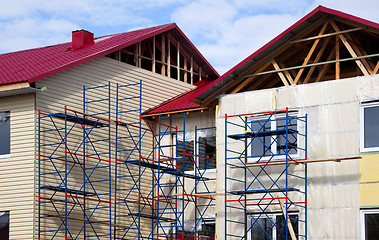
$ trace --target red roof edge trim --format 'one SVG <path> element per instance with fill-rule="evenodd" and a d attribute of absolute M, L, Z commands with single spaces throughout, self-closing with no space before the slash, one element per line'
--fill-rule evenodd
<path fill-rule="evenodd" d="M 312 16 L 318 12 L 323 12 L 338 16 L 344 18 L 363 24 L 367 25 L 371 27 L 379 29 L 379 24 L 368 20 L 364 19 L 345 13 L 319 5 L 319 6 L 306 15 L 273 39 L 260 48 L 252 54 L 247 57 L 228 71 L 218 78 L 219 79 L 214 80 L 212 84 L 209 84 L 208 88 L 212 87 L 215 84 L 227 76 L 240 67 L 252 58 L 259 54 L 260 53 L 295 28 Z"/>

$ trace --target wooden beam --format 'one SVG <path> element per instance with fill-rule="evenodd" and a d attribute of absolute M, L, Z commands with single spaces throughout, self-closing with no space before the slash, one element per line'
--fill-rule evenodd
<path fill-rule="evenodd" d="M 188 79 L 187 68 L 187 64 L 188 62 L 186 57 L 183 57 L 184 63 L 184 82 L 187 83 L 188 83 Z"/>
<path fill-rule="evenodd" d="M 231 93 L 232 94 L 234 94 L 238 92 L 247 85 L 254 79 L 254 77 L 250 77 L 248 78 L 242 83 L 234 89 Z M 271 65 L 271 63 L 269 62 L 267 62 L 261 66 L 256 72 L 261 72 L 265 69 Z"/>
<path fill-rule="evenodd" d="M 161 75 L 166 76 L 166 64 L 165 66 L 166 62 L 165 60 L 166 54 L 166 50 L 165 45 L 166 47 L 165 40 L 165 36 L 163 33 L 161 36 L 161 46 L 162 44 L 161 50 L 162 48 L 161 53 L 161 60 L 163 63 L 161 67 Z"/>
<path fill-rule="evenodd" d="M 361 45 L 359 47 L 358 44 L 353 40 L 356 40 L 352 37 L 351 37 L 349 33 L 346 33 L 345 36 L 346 38 L 349 42 L 358 56 L 367 55 L 367 53 L 365 50 Z M 368 60 L 370 59 L 362 59 L 361 61 L 368 71 L 368 72 L 372 74 L 374 67 L 374 65 Z"/>
<path fill-rule="evenodd" d="M 379 69 L 379 61 L 378 61 L 373 71 L 373 74 L 377 74 Z"/>
<path fill-rule="evenodd" d="M 260 77 L 262 78 L 256 79 L 258 80 L 254 82 L 247 90 L 247 91 L 251 91 L 254 90 L 270 76 L 272 75 L 264 75 L 262 76 Z"/>
<path fill-rule="evenodd" d="M 321 70 L 316 80 L 316 82 L 319 82 L 323 77 L 330 66 L 330 64 L 325 64 Z M 329 61 L 334 57 L 335 53 L 334 51 L 331 51 L 327 59 L 327 61 Z"/>
<path fill-rule="evenodd" d="M 289 160 L 287 164 L 286 161 L 271 161 L 267 163 L 268 162 L 252 163 L 248 163 L 244 165 L 234 166 L 229 167 L 232 168 L 244 168 L 268 166 L 277 165 L 293 164 L 310 163 L 330 162 L 339 162 L 347 160 L 357 160 L 361 159 L 361 156 L 355 156 L 351 157 L 347 157 L 333 158 L 311 159 L 291 160 Z"/>
<path fill-rule="evenodd" d="M 320 40 L 321 39 L 316 39 L 307 55 L 302 65 L 307 65 L 312 55 L 318 44 Z M 297 84 L 304 70 L 303 68 L 301 69 L 300 69 L 295 78 L 294 83 L 295 84 Z M 323 35 L 329 23 L 328 21 L 326 22 L 325 22 L 320 31 L 318 35 L 319 36 Z"/>
<path fill-rule="evenodd" d="M 283 71 L 285 75 L 291 84 L 293 84 L 294 81 L 289 71 Z M 279 63 L 280 68 L 285 68 L 284 64 L 283 63 Z"/>
<path fill-rule="evenodd" d="M 293 37 L 290 39 L 288 40 L 290 41 L 295 38 L 300 37 L 304 37 L 315 29 L 321 26 L 327 19 L 326 17 L 322 17 L 319 19 L 314 23 L 312 24 L 314 25 L 312 28 L 310 27 L 305 30 L 299 34 L 298 35 L 293 34 Z M 276 57 L 280 54 L 289 49 L 293 47 L 293 45 L 289 44 L 285 44 L 280 48 L 276 50 L 269 56 L 264 59 L 260 60 L 261 63 L 265 62 L 271 57 Z M 253 67 L 253 69 L 248 69 L 238 75 L 243 76 L 248 75 L 254 72 L 256 72 Z M 306 48 L 307 51 L 309 51 L 309 48 Z"/>
<path fill-rule="evenodd" d="M 180 43 L 181 42 L 177 41 L 177 80 L 181 81 L 180 80 Z"/>
<path fill-rule="evenodd" d="M 314 63 L 318 63 L 318 62 L 323 54 L 330 40 L 330 38 L 327 39 L 326 38 L 322 46 L 315 59 Z M 313 73 L 316 68 L 316 66 L 312 66 L 309 71 L 306 77 L 303 82 L 304 84 L 308 83 L 308 82 L 311 77 Z"/>
<path fill-rule="evenodd" d="M 333 36 L 342 34 L 351 32 L 358 31 L 363 29 L 362 27 L 358 27 L 358 28 L 349 29 L 349 30 L 340 31 L 332 33 L 325 34 L 317 36 L 307 38 L 298 40 L 295 40 L 290 42 L 291 44 L 298 43 L 306 41 L 314 40 L 323 38 Z"/>
<path fill-rule="evenodd" d="M 289 86 L 289 84 L 284 74 L 280 71 L 279 73 L 278 71 L 278 74 L 281 80 L 285 86 Z M 272 58 L 271 61 L 270 61 L 276 70 L 280 70 L 280 68 L 274 58 Z M 292 82 L 291 84 L 293 84 Z"/>
<path fill-rule="evenodd" d="M 153 55 L 152 66 L 152 70 L 155 74 L 156 70 L 156 45 L 155 47 L 156 43 L 156 38 L 157 37 L 153 36 Z"/>
<path fill-rule="evenodd" d="M 279 71 L 284 71 L 297 69 L 306 68 L 314 66 L 318 66 L 325 65 L 337 62 L 353 61 L 359 59 L 365 58 L 369 58 L 378 57 L 379 55 L 379 53 L 375 53 L 377 54 L 372 54 L 364 56 L 359 57 L 343 58 L 345 59 L 335 60 L 331 60 L 323 62 L 319 62 L 311 64 L 306 65 L 298 66 L 283 68 L 279 70 L 271 70 L 263 72 L 251 74 L 243 77 L 246 77 L 244 78 L 250 77 L 263 75 L 275 73 Z M 333 55 L 335 52 L 336 51 L 332 51 Z"/>
<path fill-rule="evenodd" d="M 194 83 L 193 78 L 194 74 L 193 73 L 193 57 L 191 57 L 190 60 L 190 66 L 191 64 L 190 69 L 190 79 L 191 77 L 190 81 L 191 79 L 191 84 L 193 84 Z"/>
<path fill-rule="evenodd" d="M 287 222 L 287 227 L 288 229 L 292 240 L 297 240 L 296 235 L 291 222 L 289 217 L 288 216 L 287 210 L 285 205 L 282 200 L 283 199 L 278 199 L 279 203 L 285 219 Z"/>
<path fill-rule="evenodd" d="M 140 41 L 138 44 L 138 63 L 140 68 L 142 64 L 141 62 L 142 60 L 141 56 L 142 54 L 142 46 L 141 48 L 142 43 Z"/>
<path fill-rule="evenodd" d="M 168 50 L 167 65 L 167 75 L 170 79 L 171 77 L 171 35 L 172 34 L 168 33 Z"/>
<path fill-rule="evenodd" d="M 340 53 L 339 38 L 337 35 L 335 41 L 336 45 L 335 43 L 335 51 L 336 51 L 335 55 L 336 55 L 335 59 L 338 60 L 340 59 Z M 340 79 L 340 62 L 336 62 L 335 65 L 335 77 L 336 79 Z"/>
<path fill-rule="evenodd" d="M 358 56 L 351 45 L 350 44 L 347 40 L 345 36 L 343 35 L 338 35 L 341 40 L 353 58 L 354 57 L 358 57 Z M 355 60 L 355 61 L 362 72 L 365 76 L 370 75 L 368 71 L 362 63 L 360 59 Z M 334 21 L 332 21 L 331 24 L 335 31 L 340 31 L 339 27 L 338 27 Z"/>

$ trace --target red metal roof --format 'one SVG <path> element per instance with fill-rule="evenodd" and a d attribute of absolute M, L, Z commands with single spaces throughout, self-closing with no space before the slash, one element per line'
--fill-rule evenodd
<path fill-rule="evenodd" d="M 3 54 L 0 55 L 0 85 L 13 84 L 23 82 L 27 82 L 31 83 L 54 74 L 86 62 L 106 55 L 110 53 L 131 45 L 143 40 L 172 29 L 176 29 L 180 38 L 186 40 L 187 52 L 195 57 L 204 63 L 202 68 L 206 74 L 218 77 L 218 74 L 208 62 L 182 32 L 175 23 L 163 25 L 132 31 L 95 38 L 95 43 L 80 49 L 71 49 L 71 42 L 39 48 L 21 51 Z"/>
<path fill-rule="evenodd" d="M 212 79 L 207 78 L 194 84 L 198 87 L 194 89 L 181 94 L 175 97 L 164 102 L 159 105 L 149 109 L 142 114 L 142 115 L 146 116 L 149 115 L 153 115 L 161 113 L 165 113 L 177 111 L 193 109 L 201 107 L 200 106 L 200 105 L 190 102 L 197 96 L 205 90 L 207 89 L 207 85 L 211 83 L 212 83 Z"/>
<path fill-rule="evenodd" d="M 328 14 L 340 17 L 372 27 L 379 29 L 379 24 L 348 14 L 324 7 L 320 5 L 312 11 L 269 42 L 235 66 L 218 78 L 212 81 L 208 81 L 203 85 L 196 88 L 186 93 L 180 95 L 163 103 L 162 104 L 143 113 L 144 115 L 164 113 L 181 110 L 187 110 L 201 107 L 200 105 L 190 102 L 196 98 L 203 100 L 208 96 L 228 82 L 232 77 L 233 73 L 251 60 L 255 57 L 263 53 L 262 52 L 269 50 L 275 44 L 281 45 L 281 40 L 285 40 L 285 36 L 301 25 L 307 25 L 306 21 L 313 17 L 317 17 L 317 14 L 323 13 L 324 14 Z"/>

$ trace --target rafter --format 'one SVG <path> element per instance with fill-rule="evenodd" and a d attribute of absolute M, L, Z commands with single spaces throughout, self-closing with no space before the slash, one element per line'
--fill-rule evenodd
<path fill-rule="evenodd" d="M 251 91 L 254 90 L 262 83 L 268 78 L 269 78 L 270 75 L 263 75 L 248 88 L 247 91 Z"/>
<path fill-rule="evenodd" d="M 312 55 L 318 44 L 320 40 L 321 39 L 316 39 L 311 48 L 302 65 L 307 65 Z M 300 69 L 295 78 L 294 83 L 295 84 L 297 84 L 304 70 L 304 68 Z M 329 23 L 329 21 L 325 22 L 320 31 L 318 35 L 319 36 L 323 35 Z"/>
<path fill-rule="evenodd" d="M 327 38 L 323 43 L 321 48 L 316 57 L 313 63 L 318 63 L 326 48 L 330 40 L 330 38 Z M 303 84 L 309 83 L 308 82 L 313 73 L 316 68 L 316 66 L 312 66 L 309 71 L 305 79 L 304 78 Z"/>
<path fill-rule="evenodd" d="M 316 80 L 316 82 L 319 82 L 323 77 L 326 73 L 330 66 L 330 64 L 325 64 L 319 74 Z M 335 56 L 335 52 L 333 51 L 331 51 L 327 59 L 327 61 L 331 61 L 331 59 Z"/>
<path fill-rule="evenodd" d="M 341 40 L 353 58 L 354 57 L 358 57 L 357 53 L 354 50 L 350 43 L 349 43 L 344 35 L 338 35 Z M 355 60 L 355 61 L 362 72 L 365 76 L 370 75 L 370 74 L 363 64 L 362 65 L 362 61 L 359 59 Z M 331 24 L 335 31 L 340 31 L 339 27 L 338 27 L 334 21 L 332 21 Z"/>
<path fill-rule="evenodd" d="M 298 43 L 313 40 L 324 38 L 341 34 L 352 32 L 358 31 L 364 29 L 361 27 L 357 27 L 359 28 L 347 29 L 349 30 L 340 31 L 332 33 L 325 34 L 317 36 L 307 38 L 303 39 L 296 40 L 289 42 L 292 43 Z"/>
<path fill-rule="evenodd" d="M 379 61 L 378 61 L 373 71 L 373 74 L 377 74 L 379 69 Z"/>
<path fill-rule="evenodd" d="M 351 33 L 346 33 L 345 36 L 346 38 L 350 43 L 354 50 L 357 54 L 358 56 L 367 55 L 367 53 L 363 47 L 355 41 L 355 37 L 354 39 L 350 34 Z M 368 60 L 370 59 L 362 59 L 362 62 L 368 71 L 368 72 L 372 73 L 373 69 L 374 69 L 374 65 Z"/>
<path fill-rule="evenodd" d="M 254 78 L 254 76 L 252 77 L 250 77 L 245 80 L 230 93 L 233 94 L 237 93 L 243 88 L 249 84 Z M 261 72 L 265 69 L 271 65 L 271 64 L 272 63 L 268 62 L 266 63 L 259 68 L 256 72 Z"/>
<path fill-rule="evenodd" d="M 284 73 L 287 78 L 292 85 L 294 81 L 290 73 L 290 72 L 285 70 Z M 284 64 L 280 62 L 279 64 L 280 68 L 285 68 Z"/>
<path fill-rule="evenodd" d="M 283 73 L 284 72 L 279 71 L 277 72 L 281 80 L 285 86 L 289 86 L 289 84 L 287 80 L 287 79 Z M 271 61 L 270 61 L 276 70 L 280 70 L 280 68 L 274 58 L 272 58 Z M 293 82 L 290 83 L 293 84 Z"/>
<path fill-rule="evenodd" d="M 340 37 L 336 36 L 335 43 L 335 52 L 336 50 L 335 55 L 336 55 L 335 59 L 338 60 L 340 59 L 340 53 L 339 38 Z M 336 79 L 340 79 L 340 62 L 336 62 L 335 65 L 335 77 Z"/>

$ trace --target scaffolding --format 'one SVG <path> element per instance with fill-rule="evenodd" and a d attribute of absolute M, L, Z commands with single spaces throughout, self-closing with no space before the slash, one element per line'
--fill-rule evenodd
<path fill-rule="evenodd" d="M 251 114 L 233 115 L 225 115 L 225 239 L 245 239 L 250 240 L 279 239 L 307 239 L 307 164 L 303 162 L 307 157 L 307 116 L 297 117 L 297 113 L 289 112 L 288 108 L 283 111 L 264 112 Z"/>
<path fill-rule="evenodd" d="M 111 216 L 111 191 L 112 187 L 111 174 L 111 132 L 110 109 L 110 83 L 102 86 L 83 88 L 83 108 L 81 112 L 64 107 L 64 112 L 47 114 L 38 110 L 38 239 L 112 239 Z"/>
<path fill-rule="evenodd" d="M 198 228 L 207 220 L 205 213 L 210 207 L 215 206 L 213 197 L 203 195 L 210 194 L 211 190 L 205 183 L 211 179 L 204 177 L 206 170 L 211 166 L 215 166 L 215 160 L 204 154 L 197 155 L 198 152 L 186 153 L 186 144 L 185 114 L 169 117 L 158 116 L 157 121 L 141 118 L 142 96 L 142 81 L 138 84 L 117 85 L 116 108 L 115 161 L 115 193 L 114 216 L 114 233 L 115 239 L 197 239 L 199 234 L 214 234 L 214 230 Z M 188 231 L 185 215 L 194 212 L 194 226 Z M 199 157 L 207 160 L 203 166 L 197 165 Z M 196 141 L 196 145 L 205 144 L 211 140 Z M 195 139 L 198 131 L 205 130 L 195 128 Z M 206 199 L 206 201 L 198 201 L 198 199 Z M 123 97 L 118 96 L 123 91 Z M 214 157 L 215 153 L 208 153 L 210 154 Z M 194 182 L 189 182 L 189 178 Z M 202 192 L 197 191 L 201 188 Z"/>
<path fill-rule="evenodd" d="M 207 186 L 211 181 L 215 186 L 215 178 L 208 177 L 206 173 L 209 168 L 215 168 L 215 138 L 198 137 L 207 129 L 195 127 L 193 145 L 189 145 L 186 139 L 185 114 L 165 117 L 160 116 L 156 121 L 141 118 L 142 108 L 142 81 L 122 85 L 116 84 L 113 98 L 110 83 L 102 86 L 83 87 L 83 108 L 82 112 L 65 107 L 62 113 L 43 113 L 38 110 L 38 239 L 45 239 L 173 239 L 198 239 L 202 236 L 214 236 L 214 227 L 209 227 L 214 217 L 210 217 L 209 210 L 214 207 L 214 187 Z M 115 118 L 111 120 L 111 112 L 115 113 Z"/>

